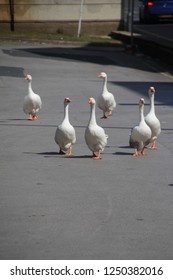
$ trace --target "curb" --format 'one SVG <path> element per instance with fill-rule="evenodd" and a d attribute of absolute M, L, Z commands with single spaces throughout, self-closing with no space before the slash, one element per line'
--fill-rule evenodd
<path fill-rule="evenodd" d="M 114 42 L 107 43 L 105 42 L 84 42 L 68 41 L 49 39 L 26 38 L 22 38 L 12 37 L 14 38 L 6 37 L 1 37 L 0 39 L 0 43 L 3 42 L 11 42 L 21 44 L 41 44 L 39 45 L 50 44 L 55 45 L 58 47 L 64 47 L 69 48 L 67 47 L 80 48 L 85 48 L 85 50 L 89 49 L 101 51 L 110 51 L 121 50 L 125 47 L 124 46 L 121 41 L 120 43 Z"/>

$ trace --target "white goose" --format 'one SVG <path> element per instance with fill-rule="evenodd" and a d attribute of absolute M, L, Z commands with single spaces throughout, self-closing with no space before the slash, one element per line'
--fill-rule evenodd
<path fill-rule="evenodd" d="M 142 155 L 146 154 L 144 152 L 144 147 L 150 143 L 151 135 L 152 135 L 151 130 L 147 124 L 146 123 L 144 117 L 144 106 L 145 102 L 143 98 L 141 98 L 139 104 L 139 115 L 140 119 L 139 120 L 139 124 L 132 129 L 129 141 L 130 147 L 134 148 L 135 150 L 133 156 L 139 156 L 140 154 L 139 155 L 140 151 Z"/>
<path fill-rule="evenodd" d="M 93 158 L 96 159 L 101 159 L 101 153 L 104 149 L 107 143 L 107 139 L 108 137 L 105 133 L 104 129 L 102 127 L 98 126 L 96 120 L 95 109 L 96 103 L 94 98 L 92 96 L 90 99 L 89 97 L 90 111 L 90 116 L 88 125 L 85 131 L 85 140 L 88 147 L 93 153 Z M 98 155 L 96 155 L 96 152 L 98 152 Z"/>
<path fill-rule="evenodd" d="M 32 84 L 32 76 L 30 75 L 26 75 L 25 80 L 29 81 L 28 82 L 28 93 L 25 97 L 24 99 L 23 110 L 28 116 L 29 114 L 28 120 L 37 120 L 38 118 L 38 113 L 42 106 L 42 102 L 40 96 L 37 94 L 33 92 L 31 82 Z"/>
<path fill-rule="evenodd" d="M 150 142 L 152 143 L 151 147 L 149 147 L 150 149 L 155 150 L 157 149 L 156 145 L 156 141 L 158 136 L 161 132 L 161 126 L 160 122 L 156 116 L 155 113 L 154 97 L 155 93 L 155 89 L 154 87 L 150 87 L 148 93 L 149 93 L 150 103 L 150 110 L 148 114 L 146 115 L 145 120 L 148 125 L 150 128 L 152 132 L 152 137 Z"/>
<path fill-rule="evenodd" d="M 71 99 L 67 97 L 64 100 L 64 118 L 62 122 L 57 128 L 56 132 L 55 133 L 55 141 L 59 146 L 60 147 L 59 154 L 65 154 L 69 156 L 73 155 L 72 154 L 72 146 L 76 141 L 76 135 L 74 127 L 70 124 L 69 117 L 69 105 L 71 101 Z"/>
<path fill-rule="evenodd" d="M 108 91 L 107 86 L 107 74 L 105 72 L 101 72 L 99 75 L 100 78 L 103 78 L 104 82 L 103 81 L 103 86 L 102 93 L 98 96 L 97 100 L 97 104 L 99 108 L 103 111 L 103 117 L 100 118 L 107 118 L 107 116 L 111 116 L 113 111 L 116 106 L 116 102 L 113 94 Z"/>

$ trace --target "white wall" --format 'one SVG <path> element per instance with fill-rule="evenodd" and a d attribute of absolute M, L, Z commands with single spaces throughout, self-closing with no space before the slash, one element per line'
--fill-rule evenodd
<path fill-rule="evenodd" d="M 22 23 L 33 23 L 37 24 L 43 22 L 47 25 L 54 22 L 61 24 L 61 22 L 72 23 L 79 21 L 80 8 L 81 0 L 14 0 L 14 16 L 15 24 Z M 89 22 L 90 24 L 96 22 L 100 22 L 101 25 L 104 22 L 110 23 L 119 22 L 121 18 L 121 0 L 84 0 L 83 13 L 83 22 Z M 0 23 L 6 22 L 10 22 L 9 0 L 0 0 Z"/>
<path fill-rule="evenodd" d="M 14 0 L 15 16 L 15 20 L 20 21 L 28 21 L 32 20 L 41 21 L 46 20 L 50 21 L 65 20 L 78 20 L 79 16 L 80 6 L 81 1 L 79 0 L 24 0 Z M 121 0 L 84 0 L 83 13 L 83 20 L 119 20 L 121 16 Z M 1 14 L 0 21 L 9 20 L 9 0 L 0 0 L 0 6 Z"/>

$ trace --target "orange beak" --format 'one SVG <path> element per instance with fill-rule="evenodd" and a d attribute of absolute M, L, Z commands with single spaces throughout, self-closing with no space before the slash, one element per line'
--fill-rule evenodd
<path fill-rule="evenodd" d="M 153 87 L 150 87 L 150 91 L 152 92 L 156 92 L 155 91 Z"/>
<path fill-rule="evenodd" d="M 66 98 L 66 100 L 69 104 L 71 101 L 71 99 L 70 98 Z"/>
<path fill-rule="evenodd" d="M 90 104 L 94 103 L 92 101 L 92 97 L 91 99 L 90 97 L 88 103 Z"/>
<path fill-rule="evenodd" d="M 145 104 L 145 100 L 142 98 L 141 97 L 140 102 L 141 104 Z"/>

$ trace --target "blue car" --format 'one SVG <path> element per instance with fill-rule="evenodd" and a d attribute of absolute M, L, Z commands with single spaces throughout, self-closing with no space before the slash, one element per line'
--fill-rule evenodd
<path fill-rule="evenodd" d="M 173 0 L 153 0 L 149 1 L 143 0 L 138 0 L 140 1 L 139 8 L 139 16 L 140 22 L 145 23 L 149 23 L 156 22 L 159 20 L 163 20 L 161 19 L 168 20 L 173 19 Z"/>

